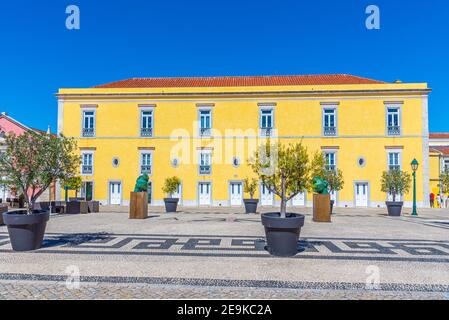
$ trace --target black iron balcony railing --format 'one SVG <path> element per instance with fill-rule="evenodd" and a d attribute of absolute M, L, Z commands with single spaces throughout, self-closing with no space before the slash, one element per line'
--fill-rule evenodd
<path fill-rule="evenodd" d="M 82 174 L 92 174 L 93 172 L 93 166 L 91 165 L 83 165 L 82 168 Z"/>
<path fill-rule="evenodd" d="M 261 128 L 260 130 L 262 138 L 263 136 L 268 137 L 272 136 L 273 128 Z"/>
<path fill-rule="evenodd" d="M 399 126 L 388 126 L 388 135 L 400 135 L 401 133 L 401 127 Z"/>
<path fill-rule="evenodd" d="M 200 128 L 200 136 L 210 136 L 211 134 L 211 128 Z"/>
<path fill-rule="evenodd" d="M 152 172 L 152 167 L 148 165 L 142 165 L 141 168 L 141 173 L 144 174 L 151 174 Z"/>
<path fill-rule="evenodd" d="M 323 133 L 324 131 L 324 136 L 336 136 L 337 131 L 335 126 L 326 126 L 328 127 L 324 127 Z"/>
<path fill-rule="evenodd" d="M 200 167 L 199 171 L 201 175 L 206 175 L 211 173 L 211 166 L 209 165 L 200 165 Z"/>
<path fill-rule="evenodd" d="M 82 133 L 83 137 L 93 137 L 95 134 L 95 132 L 94 128 L 83 128 Z"/>
<path fill-rule="evenodd" d="M 153 135 L 153 129 L 151 128 L 141 128 L 141 136 L 144 137 L 152 137 Z"/>
<path fill-rule="evenodd" d="M 336 165 L 326 165 L 325 168 L 329 171 L 335 171 L 336 169 Z"/>

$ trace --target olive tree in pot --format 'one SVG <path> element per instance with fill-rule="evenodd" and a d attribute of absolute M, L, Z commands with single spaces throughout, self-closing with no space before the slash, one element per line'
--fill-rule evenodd
<path fill-rule="evenodd" d="M 167 213 L 176 212 L 179 201 L 179 198 L 173 198 L 173 194 L 177 191 L 181 183 L 180 179 L 178 177 L 174 176 L 175 177 L 167 178 L 165 181 L 164 185 L 162 189 L 168 196 L 168 197 L 164 199 L 165 206 L 166 210 Z"/>
<path fill-rule="evenodd" d="M 15 187 L 24 195 L 28 210 L 8 212 L 3 214 L 4 223 L 7 225 L 13 251 L 27 251 L 39 249 L 42 245 L 47 221 L 49 220 L 49 212 L 33 210 L 36 201 L 49 187 L 56 180 L 66 180 L 75 174 L 80 162 L 80 157 L 76 155 L 76 142 L 72 139 L 47 135 L 42 135 L 28 131 L 21 135 L 9 134 L 5 137 L 6 150 L 0 156 L 0 174 L 5 176 L 11 187 Z"/>
<path fill-rule="evenodd" d="M 270 254 L 277 256 L 293 256 L 297 254 L 298 250 L 298 242 L 301 228 L 304 224 L 304 215 L 291 213 L 287 213 L 287 202 L 306 189 L 308 184 L 310 167 L 307 149 L 300 143 L 285 146 L 279 143 L 272 144 L 268 141 L 260 146 L 255 153 L 254 158 L 250 160 L 250 165 L 253 170 L 258 176 L 267 189 L 279 197 L 281 201 L 280 212 L 266 213 L 262 215 L 262 223 L 265 228 L 267 243 L 267 248 Z"/>
<path fill-rule="evenodd" d="M 409 173 L 398 169 L 392 169 L 394 170 L 385 171 L 383 172 L 381 182 L 381 191 L 392 195 L 394 201 L 386 201 L 387 210 L 390 216 L 400 216 L 402 211 L 403 203 L 402 201 L 396 201 L 397 195 L 401 195 L 406 193 L 409 191 L 411 182 L 411 177 Z"/>
<path fill-rule="evenodd" d="M 343 189 L 344 184 L 344 180 L 342 171 L 339 169 L 335 169 L 337 170 L 331 169 L 333 170 L 326 170 L 324 173 L 324 179 L 329 183 L 328 187 L 329 193 L 337 192 Z M 334 200 L 331 200 L 331 214 L 333 213 L 333 209 L 335 202 Z"/>
<path fill-rule="evenodd" d="M 256 213 L 259 200 L 258 199 L 254 199 L 254 195 L 257 189 L 258 182 L 257 179 L 253 179 L 247 178 L 244 181 L 244 192 L 250 195 L 250 199 L 244 199 L 245 211 L 247 214 Z"/>

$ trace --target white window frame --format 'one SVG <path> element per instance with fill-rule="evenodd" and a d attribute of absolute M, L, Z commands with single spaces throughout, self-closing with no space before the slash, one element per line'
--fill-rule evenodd
<path fill-rule="evenodd" d="M 322 136 L 327 137 L 334 137 L 338 135 L 338 109 L 336 105 L 324 105 L 322 109 Z M 331 126 L 326 127 L 326 123 L 327 115 L 331 116 L 328 112 L 327 114 L 326 111 L 332 111 L 333 121 L 334 119 L 334 124 L 333 128 L 335 129 L 334 134 L 326 134 L 326 130 L 324 130 L 328 127 L 331 128 Z"/>
<path fill-rule="evenodd" d="M 154 107 L 141 107 L 140 112 L 140 125 L 139 123 L 140 136 L 146 138 L 153 137 L 154 133 Z M 150 125 L 148 128 L 148 120 L 147 123 L 147 128 L 144 128 L 143 123 L 144 117 L 148 117 L 151 118 Z M 144 135 L 143 132 L 144 129 L 151 129 L 151 133 L 148 135 Z M 151 113 L 151 115 L 147 116 L 148 115 L 144 115 L 144 113 Z"/>
<path fill-rule="evenodd" d="M 154 162 L 153 151 L 151 150 L 141 150 L 139 154 L 139 170 L 138 168 L 139 175 L 145 174 L 144 173 L 143 171 L 142 171 L 144 155 L 149 155 L 150 157 L 150 173 L 146 173 L 148 176 L 152 176 L 153 174 L 153 160 Z"/>
<path fill-rule="evenodd" d="M 202 107 L 198 108 L 198 128 L 199 132 L 198 132 L 201 137 L 209 137 L 212 135 L 213 121 L 213 115 L 212 108 L 208 107 Z M 205 127 L 203 129 L 202 124 L 203 113 L 206 113 L 204 112 L 209 112 L 208 118 L 209 116 L 209 128 Z"/>
<path fill-rule="evenodd" d="M 399 150 L 391 149 L 387 151 L 387 170 L 389 171 L 392 169 L 389 167 L 394 166 L 398 166 L 400 171 L 401 169 L 402 171 L 402 150 Z M 399 155 L 397 157 L 398 164 L 391 164 L 390 161 L 390 155 L 393 155 L 391 154 L 395 154 Z"/>
<path fill-rule="evenodd" d="M 327 161 L 327 155 L 333 155 L 334 162 L 333 167 L 334 167 L 333 170 L 337 170 L 337 158 L 338 160 L 337 153 L 338 155 L 337 150 L 331 149 L 324 149 L 326 150 L 322 150 L 323 155 L 325 162 L 325 166 L 327 170 L 329 166 L 330 166 Z"/>
<path fill-rule="evenodd" d="M 386 128 L 386 135 L 389 136 L 401 136 L 403 128 L 402 127 L 402 104 L 386 104 L 385 107 L 386 116 L 385 120 Z M 396 134 L 391 134 L 389 128 L 390 128 L 389 123 L 389 116 L 393 113 L 388 110 L 391 109 L 397 109 L 397 127 L 399 127 L 399 132 Z M 395 125 L 394 125 L 390 127 L 395 127 Z"/>
<path fill-rule="evenodd" d="M 275 128 L 275 110 L 274 106 L 263 106 L 259 108 L 259 126 L 260 136 L 265 137 L 274 135 L 273 134 L 273 132 Z M 271 127 L 269 126 L 263 126 L 263 119 L 269 116 L 271 119 Z M 263 114 L 267 112 L 271 112 L 270 113 L 269 115 Z"/>
<path fill-rule="evenodd" d="M 84 138 L 91 138 L 96 137 L 96 109 L 90 108 L 82 108 L 82 117 L 81 122 L 82 120 L 81 127 L 81 137 Z M 92 135 L 90 135 L 86 136 L 84 132 L 85 129 L 91 129 L 85 127 L 86 115 L 87 112 L 92 113 L 93 113 L 93 115 L 89 115 L 88 117 L 93 119 L 93 131 Z"/>
<path fill-rule="evenodd" d="M 81 153 L 81 157 L 82 161 L 80 170 L 81 176 L 93 176 L 94 174 L 94 164 L 95 152 L 91 151 L 82 151 Z M 91 156 L 91 160 L 92 172 L 90 173 L 85 173 L 83 172 L 83 168 L 84 166 L 88 166 L 90 165 L 85 165 L 84 161 L 85 159 L 85 155 L 89 155 Z"/>
<path fill-rule="evenodd" d="M 200 176 L 210 176 L 212 173 L 212 162 L 213 164 L 212 155 L 212 150 L 200 150 L 198 153 L 198 172 Z M 207 165 L 211 168 L 209 168 L 209 173 L 203 173 L 201 172 L 201 168 L 202 166 L 207 166 Z M 208 159 L 209 164 L 205 164 L 203 165 L 203 155 L 208 156 L 204 159 Z"/>
<path fill-rule="evenodd" d="M 446 169 L 449 170 L 449 158 L 443 158 L 443 165 L 442 167 L 443 173 Z"/>

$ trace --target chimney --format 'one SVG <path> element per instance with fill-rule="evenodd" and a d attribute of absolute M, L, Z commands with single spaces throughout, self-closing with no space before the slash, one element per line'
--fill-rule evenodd
<path fill-rule="evenodd" d="M 51 127 L 49 124 L 48 127 L 47 134 L 50 135 L 51 133 Z"/>

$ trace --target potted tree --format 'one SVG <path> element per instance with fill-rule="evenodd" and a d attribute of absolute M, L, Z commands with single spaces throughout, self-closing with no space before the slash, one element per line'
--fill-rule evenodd
<path fill-rule="evenodd" d="M 268 190 L 277 195 L 281 199 L 280 212 L 266 213 L 262 215 L 262 223 L 265 228 L 267 243 L 267 248 L 270 254 L 277 256 L 293 256 L 297 254 L 298 250 L 298 242 L 301 228 L 304 224 L 304 215 L 291 213 L 287 213 L 287 202 L 307 188 L 310 170 L 307 149 L 300 143 L 285 146 L 279 143 L 273 144 L 269 141 L 259 146 L 250 162 L 250 166 L 257 175 Z"/>
<path fill-rule="evenodd" d="M 441 194 L 443 195 L 447 195 L 449 192 L 449 168 L 446 168 L 440 175 L 440 182 Z M 445 205 L 447 209 L 448 206 L 447 202 L 448 200 L 446 197 L 446 201 Z"/>
<path fill-rule="evenodd" d="M 309 183 L 309 187 L 313 192 L 313 222 L 331 222 L 331 201 L 329 191 L 329 184 L 325 177 L 329 169 L 325 167 L 325 160 L 322 152 L 317 151 L 314 155 L 311 162 L 311 173 Z"/>
<path fill-rule="evenodd" d="M 166 198 L 164 198 L 164 201 L 167 214 L 168 213 L 176 212 L 179 201 L 179 198 L 173 198 L 173 194 L 177 191 L 181 183 L 180 179 L 178 177 L 174 176 L 175 177 L 168 178 L 165 180 L 163 188 L 162 187 L 163 192 L 167 194 L 169 196 Z"/>
<path fill-rule="evenodd" d="M 324 179 L 329 183 L 328 187 L 329 193 L 336 192 L 337 192 L 343 189 L 344 183 L 343 175 L 342 170 L 338 169 L 336 170 L 326 170 L 324 174 Z M 331 215 L 333 212 L 333 208 L 335 203 L 334 199 L 330 201 L 331 207 Z"/>
<path fill-rule="evenodd" d="M 15 186 L 19 192 L 23 194 L 27 205 L 27 210 L 22 210 L 11 212 L 3 213 L 4 223 L 7 225 L 13 251 L 28 251 L 40 248 L 43 240 L 46 224 L 49 219 L 49 212 L 40 210 L 33 210 L 36 201 L 55 180 L 66 180 L 70 177 L 75 175 L 80 163 L 80 157 L 76 155 L 76 142 L 72 139 L 61 136 L 43 135 L 32 132 L 26 132 L 22 135 L 8 134 L 5 138 L 6 151 L 0 154 L 0 172 L 9 182 L 11 187 Z"/>
<path fill-rule="evenodd" d="M 390 216 L 400 216 L 402 211 L 403 203 L 402 201 L 396 201 L 396 196 L 404 194 L 408 192 L 410 188 L 411 181 L 411 177 L 409 173 L 403 171 L 398 169 L 392 169 L 394 170 L 385 171 L 383 172 L 381 182 L 381 191 L 391 194 L 393 198 L 393 201 L 386 201 L 387 210 Z"/>
<path fill-rule="evenodd" d="M 250 195 L 250 199 L 244 199 L 245 211 L 248 214 L 257 212 L 257 208 L 259 200 L 258 199 L 254 199 L 254 195 L 257 189 L 258 182 L 257 179 L 253 179 L 247 178 L 244 181 L 244 192 Z"/>

